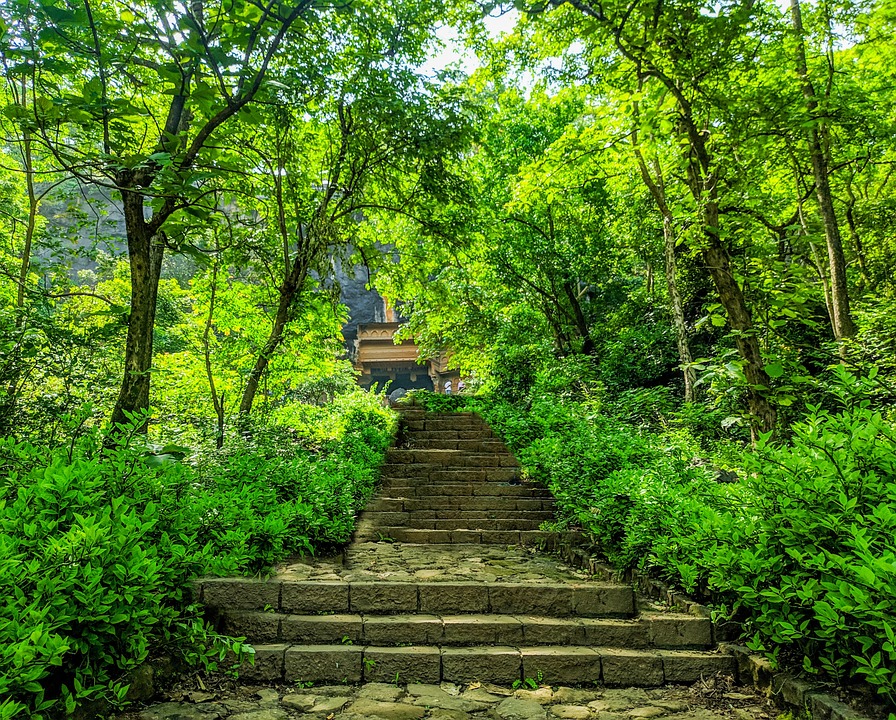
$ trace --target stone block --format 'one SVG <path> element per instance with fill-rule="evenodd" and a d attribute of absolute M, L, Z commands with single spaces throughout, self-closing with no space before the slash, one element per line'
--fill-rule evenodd
<path fill-rule="evenodd" d="M 401 512 L 405 511 L 404 506 L 404 501 L 399 498 L 376 498 L 369 503 L 366 509 L 368 511 L 395 512 Z"/>
<path fill-rule="evenodd" d="M 236 637 L 247 637 L 256 642 L 276 642 L 279 638 L 281 615 L 276 613 L 248 611 L 233 611 L 224 613 L 221 624 L 221 631 L 225 634 Z"/>
<path fill-rule="evenodd" d="M 341 683 L 346 684 L 361 682 L 363 675 L 362 660 L 364 647 L 358 646 L 328 645 L 296 645 L 288 648 L 285 653 L 284 668 L 284 677 L 287 682 Z"/>
<path fill-rule="evenodd" d="M 664 681 L 663 660 L 657 655 L 652 653 L 629 650 L 600 648 L 598 651 L 601 657 L 603 683 L 610 686 L 626 686 L 648 687 L 662 685 Z"/>
<path fill-rule="evenodd" d="M 572 610 L 574 614 L 583 617 L 617 617 L 621 616 L 630 617 L 634 614 L 634 593 L 631 587 L 627 585 L 589 583 L 572 586 Z"/>
<path fill-rule="evenodd" d="M 303 581 L 301 582 L 284 582 L 281 593 L 280 608 L 282 612 L 292 614 L 348 613 L 349 609 L 349 583 L 338 581 Z"/>
<path fill-rule="evenodd" d="M 281 624 L 281 638 L 285 641 L 307 644 L 334 644 L 361 643 L 363 639 L 362 620 L 360 615 L 344 614 L 334 615 L 288 615 L 283 617 Z"/>
<path fill-rule="evenodd" d="M 359 698 L 346 708 L 346 717 L 355 718 L 375 718 L 379 720 L 417 720 L 425 715 L 425 709 L 410 704 L 379 701 L 366 698 Z"/>
<path fill-rule="evenodd" d="M 364 654 L 364 682 L 384 682 L 405 683 L 409 682 L 426 683 L 438 683 L 441 679 L 441 656 L 438 647 L 416 646 L 391 648 L 387 647 L 366 647 Z"/>
<path fill-rule="evenodd" d="M 520 543 L 520 535 L 519 531 L 505 530 L 483 530 L 481 534 L 481 539 L 482 543 L 487 544 L 516 545 Z"/>
<path fill-rule="evenodd" d="M 245 610 L 264 611 L 268 609 L 279 609 L 281 583 L 274 581 L 265 581 L 246 579 L 224 578 L 202 580 L 202 602 L 206 607 L 222 610 Z"/>
<path fill-rule="evenodd" d="M 451 542 L 454 544 L 477 544 L 481 543 L 481 532 L 473 530 L 454 530 L 450 532 L 451 538 Z"/>
<path fill-rule="evenodd" d="M 410 583 L 386 582 L 352 582 L 350 590 L 350 606 L 353 613 L 389 614 L 402 613 L 415 613 L 418 608 L 417 585 Z"/>
<path fill-rule="evenodd" d="M 524 641 L 521 621 L 515 617 L 503 615 L 472 614 L 443 616 L 443 642 L 448 645 L 519 645 Z"/>
<path fill-rule="evenodd" d="M 688 647 L 708 647 L 712 645 L 712 627 L 709 619 L 694 616 L 671 613 L 644 613 L 639 617 L 647 628 L 650 643 L 656 647 L 665 648 Z"/>
<path fill-rule="evenodd" d="M 489 606 L 489 588 L 482 583 L 466 582 L 456 583 L 427 583 L 419 585 L 420 611 L 427 613 L 481 613 L 488 612 Z"/>
<path fill-rule="evenodd" d="M 522 670 L 524 678 L 533 678 L 551 685 L 562 684 L 582 684 L 599 682 L 601 677 L 601 659 L 599 654 L 590 648 L 569 646 L 571 647 L 537 647 L 521 648 Z"/>
<path fill-rule="evenodd" d="M 240 679 L 255 681 L 281 681 L 284 673 L 284 654 L 289 646 L 285 644 L 272 644 L 270 645 L 254 645 L 254 664 L 247 659 L 242 662 L 239 672 Z"/>
<path fill-rule="evenodd" d="M 545 539 L 546 533 L 539 530 L 525 530 L 520 532 L 520 541 L 522 545 L 538 547 L 542 545 Z"/>
<path fill-rule="evenodd" d="M 477 681 L 505 684 L 509 684 L 521 679 L 521 662 L 519 650 L 514 647 L 496 647 L 456 648 L 446 647 L 442 649 L 442 679 L 449 682 L 466 683 Z"/>
<path fill-rule="evenodd" d="M 807 703 L 807 697 L 813 688 L 812 683 L 796 678 L 790 677 L 786 677 L 781 684 L 781 695 L 786 702 L 801 709 L 805 707 Z"/>
<path fill-rule="evenodd" d="M 571 614 L 573 590 L 569 585 L 557 584 L 540 584 L 536 587 L 524 584 L 508 584 L 497 583 L 488 585 L 490 613 L 537 615 L 559 617 L 566 617 Z"/>
<path fill-rule="evenodd" d="M 586 642 L 581 619 L 572 618 L 568 619 L 536 616 L 520 616 L 519 619 L 522 625 L 523 638 L 522 642 L 529 646 L 540 645 L 576 645 L 591 644 Z"/>
<path fill-rule="evenodd" d="M 656 654 L 661 658 L 666 682 L 673 683 L 692 683 L 719 672 L 730 675 L 735 675 L 736 669 L 736 663 L 731 655 L 717 653 L 658 650 Z"/>
<path fill-rule="evenodd" d="M 579 622 L 582 626 L 585 638 L 585 644 L 593 646 L 612 647 L 622 647 L 632 649 L 646 648 L 649 644 L 648 635 L 648 628 L 641 622 L 633 620 L 623 620 L 599 618 L 581 618 Z"/>
<path fill-rule="evenodd" d="M 433 615 L 416 614 L 412 615 L 370 616 L 364 617 L 364 644 L 382 646 L 410 643 L 423 644 L 439 644 L 442 639 L 442 619 Z"/>
<path fill-rule="evenodd" d="M 501 456 L 490 454 L 463 454 L 459 460 L 465 467 L 488 468 L 500 467 L 502 460 Z"/>

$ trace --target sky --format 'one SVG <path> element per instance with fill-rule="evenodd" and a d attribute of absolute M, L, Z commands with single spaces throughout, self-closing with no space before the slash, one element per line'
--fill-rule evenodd
<path fill-rule="evenodd" d="M 444 25 L 437 32 L 437 36 L 443 44 L 442 49 L 421 66 L 421 70 L 426 74 L 430 74 L 456 63 L 467 76 L 481 66 L 475 53 L 470 49 L 465 47 L 459 36 L 457 29 L 451 26 Z M 486 29 L 493 38 L 497 38 L 501 35 L 512 31 L 519 17 L 519 12 L 513 9 L 499 16 L 488 16 L 483 19 Z"/>

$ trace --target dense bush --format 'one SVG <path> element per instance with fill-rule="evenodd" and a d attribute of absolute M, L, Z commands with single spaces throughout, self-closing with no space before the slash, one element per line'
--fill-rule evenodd
<path fill-rule="evenodd" d="M 730 491 L 731 506 L 704 507 L 690 516 L 675 535 L 656 547 L 658 563 L 676 569 L 691 588 L 702 583 L 744 620 L 757 649 L 795 653 L 808 672 L 822 671 L 839 680 L 861 675 L 892 700 L 896 699 L 896 612 L 893 605 L 896 584 L 896 428 L 866 407 L 854 407 L 835 414 L 815 411 L 794 427 L 790 445 L 761 442 L 755 454 L 746 457 L 744 481 Z"/>
<path fill-rule="evenodd" d="M 391 439 L 394 420 L 377 398 L 357 391 L 318 411 L 327 417 L 309 438 L 306 426 L 290 427 L 286 417 L 280 426 L 257 428 L 250 438 L 218 452 L 204 448 L 181 462 L 179 448 L 160 448 L 154 453 L 130 441 L 113 450 L 103 448 L 99 434 L 85 433 L 64 446 L 47 447 L 0 439 L 0 590 L 7 599 L 0 620 L 0 720 L 24 713 L 38 715 L 97 699 L 119 702 L 127 691 L 123 674 L 145 660 L 151 649 L 184 654 L 191 662 L 214 666 L 230 643 L 207 628 L 190 596 L 190 580 L 201 574 L 261 573 L 286 556 L 347 541 L 356 513 L 372 494 L 378 465 Z"/>
<path fill-rule="evenodd" d="M 548 484 L 558 501 L 558 525 L 582 527 L 616 567 L 645 569 L 714 602 L 722 613 L 742 621 L 752 646 L 767 652 L 771 657 L 838 680 L 864 678 L 892 702 L 896 699 L 896 494 L 896 427 L 865 400 L 874 387 L 874 378 L 856 378 L 839 366 L 828 384 L 828 406 L 840 405 L 839 412 L 814 408 L 793 428 L 786 442 L 766 438 L 751 452 L 743 452 L 743 445 L 729 445 L 725 458 L 740 458 L 735 473 L 719 476 L 702 455 L 723 436 L 716 413 L 697 404 L 676 409 L 665 391 L 654 389 L 615 397 L 611 403 L 543 392 L 538 384 L 523 405 L 478 397 L 451 402 L 482 413 L 515 451 L 528 474 Z M 708 427 L 709 439 L 694 433 Z"/>

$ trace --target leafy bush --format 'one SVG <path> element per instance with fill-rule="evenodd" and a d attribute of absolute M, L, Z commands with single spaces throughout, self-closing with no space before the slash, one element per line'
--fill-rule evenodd
<path fill-rule="evenodd" d="M 718 419 L 700 404 L 670 411 L 668 394 L 658 389 L 627 392 L 608 405 L 615 415 L 604 414 L 598 401 L 574 401 L 548 394 L 530 396 L 522 406 L 476 397 L 464 400 L 466 408 L 480 412 L 517 453 L 526 473 L 548 484 L 556 498 L 560 526 L 580 526 L 594 539 L 608 559 L 620 569 L 640 567 L 713 601 L 721 611 L 743 622 L 754 648 L 766 651 L 773 658 L 843 681 L 863 677 L 892 703 L 896 698 L 896 483 L 896 426 L 880 412 L 871 411 L 868 397 L 877 390 L 874 373 L 859 379 L 838 365 L 827 383 L 827 406 L 839 405 L 839 412 L 812 407 L 805 418 L 792 426 L 787 441 L 765 438 L 750 454 L 734 444 L 723 453 L 730 459 L 738 457 L 737 482 L 715 482 L 692 430 Z"/>
<path fill-rule="evenodd" d="M 209 548 L 199 545 L 187 513 L 177 501 L 175 488 L 182 487 L 186 469 L 153 467 L 133 447 L 99 453 L 96 445 L 50 450 L 0 439 L 0 457 L 5 469 L 0 505 L 0 589 L 7 601 L 0 619 L 0 696 L 9 699 L 4 710 L 7 718 L 27 709 L 38 717 L 61 704 L 70 713 L 78 703 L 98 699 L 120 701 L 128 689 L 121 681 L 122 674 L 145 660 L 150 648 L 163 646 L 193 653 L 211 664 L 217 640 L 199 619 L 198 609 L 191 604 L 189 582 L 208 562 Z"/>
<path fill-rule="evenodd" d="M 747 474 L 742 484 L 731 491 L 735 509 L 716 508 L 696 515 L 679 532 L 675 548 L 658 548 L 659 563 L 692 569 L 692 585 L 701 581 L 720 599 L 729 603 L 733 612 L 744 619 L 753 637 L 752 646 L 775 655 L 782 650 L 802 663 L 807 672 L 821 671 L 837 679 L 862 676 L 892 701 L 896 698 L 896 614 L 892 602 L 896 589 L 896 429 L 867 407 L 856 407 L 834 414 L 816 410 L 793 428 L 793 441 L 787 446 L 764 441 L 746 461 Z"/>
<path fill-rule="evenodd" d="M 288 555 L 346 542 L 353 528 L 355 516 L 373 492 L 377 471 L 393 433 L 394 417 L 375 397 L 359 391 L 342 397 L 326 408 L 315 408 L 325 420 L 313 437 L 299 435 L 311 426 L 257 428 L 252 437 L 218 451 L 202 448 L 186 462 L 178 462 L 176 447 L 153 453 L 130 442 L 115 450 L 103 448 L 100 434 L 88 431 L 64 446 L 44 447 L 0 439 L 0 590 L 8 600 L 0 617 L 0 716 L 4 720 L 25 712 L 38 716 L 100 698 L 118 704 L 127 692 L 124 674 L 145 660 L 152 648 L 183 654 L 188 661 L 214 667 L 228 647 L 241 647 L 214 635 L 190 597 L 190 581 L 200 574 L 261 574 Z M 297 408 L 295 417 L 308 417 Z"/>

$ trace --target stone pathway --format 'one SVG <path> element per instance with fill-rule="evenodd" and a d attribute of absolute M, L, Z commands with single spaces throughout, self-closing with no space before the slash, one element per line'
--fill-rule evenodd
<path fill-rule="evenodd" d="M 274 577 L 280 580 L 332 580 L 361 581 L 384 580 L 398 582 L 410 582 L 422 580 L 491 582 L 500 581 L 524 581 L 532 583 L 577 583 L 589 578 L 588 573 L 573 568 L 553 557 L 522 546 L 470 545 L 417 545 L 394 543 L 360 542 L 351 545 L 343 556 L 327 560 L 313 561 L 304 560 L 283 564 Z"/>
<path fill-rule="evenodd" d="M 475 720 L 641 720 L 653 718 L 667 720 L 764 720 L 775 717 L 777 713 L 769 701 L 747 690 L 714 679 L 708 683 L 701 682 L 690 688 L 683 687 L 607 689 L 588 689 L 544 686 L 533 689 L 520 689 L 483 683 L 460 686 L 448 683 L 438 685 L 370 683 L 358 686 L 336 685 L 313 687 L 234 687 L 213 691 L 181 690 L 170 693 L 170 701 L 120 716 L 119 720 L 326 720 Z"/>

